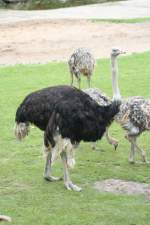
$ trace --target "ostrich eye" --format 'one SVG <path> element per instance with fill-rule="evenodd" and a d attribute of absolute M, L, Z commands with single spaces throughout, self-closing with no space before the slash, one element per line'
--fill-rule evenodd
<path fill-rule="evenodd" d="M 119 54 L 119 49 L 113 49 L 113 54 L 116 54 L 114 55 Z"/>

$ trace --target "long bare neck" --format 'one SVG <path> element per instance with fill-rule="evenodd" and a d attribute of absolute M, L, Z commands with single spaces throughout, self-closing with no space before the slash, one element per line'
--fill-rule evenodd
<path fill-rule="evenodd" d="M 112 80 L 112 84 L 113 96 L 113 100 L 121 100 L 120 89 L 119 91 L 118 80 L 118 71 L 117 58 L 116 56 L 112 56 L 111 54 L 111 64 Z"/>

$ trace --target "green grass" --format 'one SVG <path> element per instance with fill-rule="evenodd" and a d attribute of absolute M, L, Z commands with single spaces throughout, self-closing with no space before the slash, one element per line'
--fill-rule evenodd
<path fill-rule="evenodd" d="M 144 17 L 146 18 L 141 18 L 127 19 L 93 19 L 89 21 L 96 22 L 101 22 L 116 23 L 139 23 L 150 22 L 150 17 Z"/>
<path fill-rule="evenodd" d="M 128 162 L 129 143 L 123 138 L 124 133 L 118 125 L 114 124 L 111 128 L 111 134 L 119 140 L 120 144 L 117 151 L 114 151 L 105 139 L 98 143 L 99 150 L 92 151 L 89 143 L 81 143 L 76 155 L 77 163 L 75 169 L 71 171 L 72 180 L 83 188 L 83 192 L 79 193 L 65 190 L 62 181 L 51 183 L 44 181 L 42 177 L 43 172 L 44 160 L 42 154 L 42 132 L 35 128 L 31 128 L 30 135 L 22 142 L 16 141 L 13 132 L 15 113 L 19 104 L 27 94 L 35 90 L 48 86 L 59 84 L 69 84 L 69 75 L 66 63 L 51 63 L 44 65 L 18 65 L 10 67 L 1 67 L 0 70 L 0 170 L 0 214 L 5 214 L 10 215 L 13 219 L 12 225 L 98 225 L 129 225 L 133 224 L 142 225 L 150 225 L 150 201 L 141 196 L 132 196 L 118 195 L 107 193 L 100 193 L 92 188 L 95 181 L 111 178 L 116 178 L 141 182 L 150 183 L 150 165 L 139 164 L 131 165 Z M 150 52 L 140 54 L 136 54 L 129 56 L 119 58 L 119 71 L 120 75 L 119 84 L 123 96 L 139 95 L 150 97 L 149 87 L 150 83 L 150 65 L 149 61 L 150 57 Z M 110 96 L 112 95 L 109 65 L 109 60 L 104 59 L 97 62 L 97 67 L 92 82 L 92 86 L 99 87 Z M 147 153 L 149 160 L 150 156 L 149 148 L 150 144 L 149 133 L 144 133 L 139 141 Z M 62 166 L 59 160 L 53 167 L 53 171 L 55 175 L 62 175 Z M 86 87 L 86 80 L 82 79 L 82 88 Z"/>

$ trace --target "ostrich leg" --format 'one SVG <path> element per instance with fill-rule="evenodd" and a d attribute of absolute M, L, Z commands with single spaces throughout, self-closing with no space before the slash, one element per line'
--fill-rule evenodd
<path fill-rule="evenodd" d="M 129 162 L 133 163 L 135 162 L 134 159 L 135 151 L 137 150 L 138 152 L 141 156 L 142 162 L 149 163 L 146 157 L 144 150 L 141 149 L 137 144 L 137 137 L 135 136 L 131 136 L 127 135 L 125 136 L 131 144 L 131 151 L 129 157 Z"/>
<path fill-rule="evenodd" d="M 140 148 L 137 144 L 137 138 L 136 136 L 134 142 L 136 143 L 134 143 L 137 150 L 141 156 L 142 162 L 149 163 L 146 157 L 146 155 L 143 149 Z"/>
<path fill-rule="evenodd" d="M 118 146 L 118 141 L 110 136 L 108 130 L 110 128 L 107 127 L 106 129 L 105 136 L 109 144 L 113 145 L 114 149 L 116 150 Z"/>
<path fill-rule="evenodd" d="M 55 148 L 54 150 L 55 146 L 54 148 L 50 148 L 49 146 L 49 148 L 45 147 L 46 162 L 45 164 L 44 173 L 44 179 L 48 181 L 57 181 L 62 179 L 63 178 L 55 177 L 51 176 L 51 168 L 53 153 L 53 149 L 55 153 Z"/>
<path fill-rule="evenodd" d="M 72 183 L 72 180 L 71 182 L 68 169 L 67 160 L 67 155 L 65 150 L 64 150 L 60 153 L 63 165 L 64 173 L 64 184 L 65 186 L 68 190 L 81 191 L 82 189 L 76 185 Z"/>
<path fill-rule="evenodd" d="M 91 148 L 94 150 L 96 150 L 96 142 L 91 142 Z"/>
<path fill-rule="evenodd" d="M 81 83 L 80 72 L 75 72 L 75 75 L 77 79 L 79 90 L 81 88 L 80 85 Z"/>
<path fill-rule="evenodd" d="M 90 89 L 91 78 L 91 74 L 88 74 L 87 76 L 87 80 L 88 86 Z"/>
<path fill-rule="evenodd" d="M 77 79 L 78 79 L 78 86 L 80 90 L 81 88 L 81 79 L 79 75 Z"/>
<path fill-rule="evenodd" d="M 131 150 L 129 154 L 129 162 L 131 163 L 135 163 L 134 157 L 135 155 L 135 149 L 136 151 L 135 146 L 136 148 L 135 143 L 135 137 L 126 136 L 126 137 L 131 144 Z"/>
<path fill-rule="evenodd" d="M 118 141 L 110 136 L 108 130 L 110 128 L 106 128 L 105 136 L 107 141 L 111 146 L 112 144 L 115 150 L 116 150 L 118 146 Z M 95 150 L 96 148 L 96 142 L 92 142 L 91 145 L 92 149 Z"/>
<path fill-rule="evenodd" d="M 73 78 L 74 76 L 72 72 L 70 72 L 71 78 L 71 86 L 73 86 Z"/>

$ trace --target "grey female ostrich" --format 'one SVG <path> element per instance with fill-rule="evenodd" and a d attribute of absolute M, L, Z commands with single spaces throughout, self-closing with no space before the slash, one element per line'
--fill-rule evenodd
<path fill-rule="evenodd" d="M 145 153 L 137 144 L 137 137 L 145 131 L 150 129 L 150 100 L 138 96 L 134 96 L 127 99 L 122 100 L 119 113 L 114 117 L 114 120 L 120 124 L 123 129 L 127 132 L 125 136 L 127 140 L 131 143 L 131 150 L 129 154 L 129 162 L 134 163 L 134 159 L 135 153 L 137 150 L 141 155 L 142 161 L 144 162 L 148 162 L 146 158 Z M 97 103 L 101 105 L 105 105 L 110 104 L 110 102 L 109 98 L 102 93 L 97 89 L 90 88 L 90 89 L 83 90 L 92 97 Z M 115 55 L 117 54 L 118 50 L 116 49 L 112 49 L 111 56 L 111 61 L 112 73 L 117 73 L 117 65 L 115 59 Z M 116 140 L 109 137 L 108 128 L 106 128 L 106 135 L 107 139 L 110 144 L 117 144 Z M 116 86 L 116 94 L 118 91 L 118 95 L 120 95 L 119 91 Z"/>
<path fill-rule="evenodd" d="M 110 105 L 112 101 L 111 100 L 107 95 L 99 90 L 100 89 L 94 88 L 90 88 L 88 89 L 82 90 L 86 93 L 94 100 L 100 105 L 103 106 Z M 119 89 L 118 90 L 117 75 L 117 58 L 120 54 L 124 54 L 126 53 L 122 51 L 117 48 L 113 48 L 111 52 L 111 69 L 114 77 L 115 75 L 116 79 L 116 84 L 112 84 L 114 85 L 116 90 L 115 90 L 118 96 L 120 96 Z M 113 145 L 115 149 L 116 149 L 118 145 L 118 141 L 110 136 L 108 131 L 109 127 L 106 128 L 105 136 L 109 144 Z M 97 148 L 96 147 L 96 143 L 93 143 L 92 146 L 93 149 Z M 114 82 L 113 79 L 112 81 Z"/>
<path fill-rule="evenodd" d="M 95 60 L 91 53 L 87 49 L 83 48 L 78 48 L 80 49 L 75 50 L 68 61 L 69 69 L 70 69 L 71 79 L 71 87 L 73 84 L 73 77 L 75 76 L 77 78 L 78 82 L 79 90 L 80 88 L 80 87 L 81 77 L 80 79 L 81 74 L 82 74 L 87 77 L 88 86 L 90 87 L 90 83 L 91 77 L 92 76 L 95 64 Z"/>
<path fill-rule="evenodd" d="M 106 127 L 110 125 L 115 115 L 119 112 L 120 100 L 120 96 L 117 91 L 116 80 L 115 74 L 112 74 L 113 84 L 112 86 L 114 95 L 112 103 L 106 106 L 101 106 L 94 101 L 91 97 L 82 91 L 74 87 L 66 86 L 58 86 L 46 88 L 32 93 L 26 97 L 18 108 L 16 114 L 16 121 L 15 134 L 18 139 L 21 140 L 28 134 L 30 124 L 33 124 L 43 131 L 44 131 L 44 141 L 46 161 L 44 172 L 44 178 L 50 181 L 57 180 L 60 178 L 51 177 L 51 165 L 54 160 L 57 153 L 60 153 L 64 168 L 64 183 L 66 188 L 70 190 L 80 191 L 82 189 L 74 184 L 72 182 L 69 176 L 68 167 L 74 165 L 74 150 L 78 144 L 82 141 L 92 142 L 101 139 L 106 130 Z"/>
<path fill-rule="evenodd" d="M 127 140 L 131 143 L 131 150 L 129 154 L 129 162 L 133 163 L 135 162 L 134 158 L 136 150 L 137 151 L 141 154 L 142 161 L 144 162 L 148 162 L 146 158 L 145 153 L 137 144 L 137 137 L 147 130 L 150 130 L 150 100 L 137 96 L 136 96 L 123 100 L 122 104 L 121 104 L 119 113 L 116 115 L 115 120 L 116 121 L 120 124 L 122 128 L 126 130 L 126 132 L 127 132 L 125 136 Z"/>

